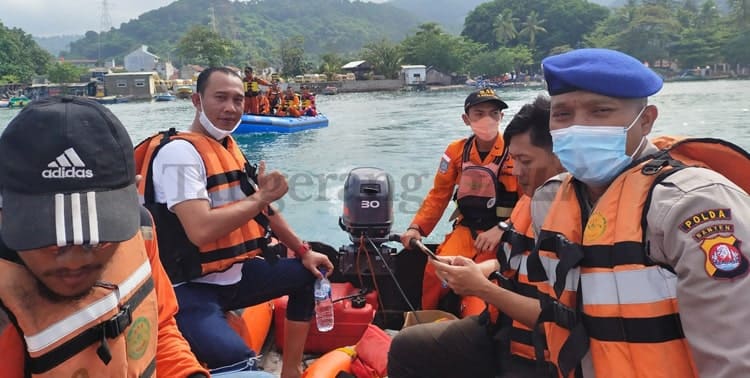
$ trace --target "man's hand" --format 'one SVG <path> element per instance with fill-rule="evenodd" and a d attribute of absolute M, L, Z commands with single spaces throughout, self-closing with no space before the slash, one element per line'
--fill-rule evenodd
<path fill-rule="evenodd" d="M 322 267 L 326 269 L 326 276 L 332 275 L 334 267 L 332 263 L 329 259 L 327 255 L 317 252 L 311 250 L 304 255 L 301 259 L 302 264 L 310 271 L 311 271 L 316 278 L 322 278 L 322 275 L 319 269 Z"/>
<path fill-rule="evenodd" d="M 460 256 L 452 256 L 451 260 L 443 257 L 439 260 L 432 260 L 428 261 L 435 266 L 437 276 L 441 278 L 455 293 L 461 296 L 472 295 L 481 297 L 482 289 L 487 284 L 493 285 L 485 276 L 478 265 L 473 260 Z"/>
<path fill-rule="evenodd" d="M 474 243 L 474 247 L 480 252 L 495 252 L 502 236 L 504 232 L 498 226 L 494 226 L 478 235 Z"/>
<path fill-rule="evenodd" d="M 257 193 L 261 201 L 268 203 L 274 202 L 284 196 L 288 190 L 288 184 L 286 179 L 279 171 L 274 171 L 267 174 L 265 172 L 265 162 L 261 161 L 259 164 L 258 173 L 258 189 Z"/>
<path fill-rule="evenodd" d="M 422 238 L 422 237 L 419 231 L 413 228 L 408 228 L 405 232 L 401 234 L 401 242 L 406 249 L 411 249 L 410 244 L 411 239 L 415 239 L 421 242 Z"/>

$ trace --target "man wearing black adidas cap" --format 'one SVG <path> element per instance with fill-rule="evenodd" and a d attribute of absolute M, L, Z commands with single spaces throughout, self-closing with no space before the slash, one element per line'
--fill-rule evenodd
<path fill-rule="evenodd" d="M 516 177 L 512 175 L 512 159 L 507 155 L 505 145 L 499 130 L 506 104 L 490 87 L 470 93 L 465 99 L 462 120 L 474 133 L 469 137 L 454 141 L 447 148 L 441 158 L 433 186 L 407 229 L 400 239 L 407 249 L 411 239 L 419 240 L 432 232 L 452 198 L 456 200 L 458 210 L 449 220 L 455 221 L 453 230 L 438 248 L 437 255 L 461 255 L 465 257 L 480 260 L 494 259 L 502 232 L 497 226 L 498 222 L 508 218 L 518 199 L 518 186 Z M 439 301 L 448 291 L 436 274 L 433 264 L 427 264 L 423 280 L 422 309 L 436 309 Z"/>
<path fill-rule="evenodd" d="M 178 329 L 174 318 L 177 308 L 174 292 L 160 262 L 149 215 L 138 203 L 132 145 L 126 130 L 111 112 L 94 101 L 64 96 L 32 102 L 9 123 L 0 138 L 0 176 L 3 211 L 0 250 L 0 310 L 8 314 L 13 326 L 7 325 L 0 332 L 0 363 L 5 377 L 21 377 L 39 373 L 48 376 L 87 376 L 94 377 L 155 376 L 157 367 L 159 376 L 180 377 L 208 377 L 208 372 L 200 366 Z"/>
<path fill-rule="evenodd" d="M 742 377 L 750 373 L 750 328 L 748 259 L 743 241 L 750 240 L 750 228 L 747 222 L 750 205 L 747 151 L 719 139 L 648 138 L 659 112 L 646 98 L 660 91 L 663 80 L 640 61 L 624 53 L 605 49 L 580 49 L 543 59 L 542 64 L 551 99 L 550 126 L 554 152 L 572 177 L 548 184 L 536 191 L 531 208 L 538 250 L 529 257 L 527 266 L 529 281 L 539 281 L 541 311 L 537 325 L 543 327 L 550 358 L 559 368 L 561 376 Z"/>

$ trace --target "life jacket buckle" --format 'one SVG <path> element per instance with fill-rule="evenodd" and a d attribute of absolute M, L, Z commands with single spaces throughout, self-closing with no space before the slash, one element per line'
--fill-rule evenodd
<path fill-rule="evenodd" d="M 660 172 L 663 168 L 669 164 L 670 160 L 663 158 L 657 158 L 645 164 L 641 171 L 645 175 L 654 175 Z"/>
<path fill-rule="evenodd" d="M 573 329 L 578 322 L 578 317 L 575 311 L 563 304 L 556 300 L 552 299 L 547 302 L 548 307 L 550 306 L 554 323 L 559 326 L 569 330 Z"/>
<path fill-rule="evenodd" d="M 124 305 L 117 314 L 102 324 L 102 326 L 105 332 L 107 337 L 114 338 L 118 336 L 123 333 L 126 328 L 132 323 L 132 310 L 130 305 Z"/>

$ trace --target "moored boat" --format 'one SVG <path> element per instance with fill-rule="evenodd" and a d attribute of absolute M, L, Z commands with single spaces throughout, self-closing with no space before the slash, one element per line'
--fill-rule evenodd
<path fill-rule="evenodd" d="M 325 95 L 334 95 L 338 93 L 338 88 L 334 86 L 326 86 L 322 91 L 321 93 Z"/>
<path fill-rule="evenodd" d="M 321 114 L 314 116 L 288 117 L 283 117 L 260 115 L 251 115 L 247 114 L 242 116 L 242 121 L 240 125 L 234 132 L 235 134 L 254 133 L 272 132 L 283 133 L 288 133 L 306 130 L 310 129 L 323 128 L 328 126 L 328 119 L 325 115 Z"/>
<path fill-rule="evenodd" d="M 31 99 L 23 95 L 19 96 L 9 98 L 8 107 L 11 108 L 21 108 L 31 102 Z"/>
<path fill-rule="evenodd" d="M 169 92 L 161 92 L 163 93 L 158 93 L 154 95 L 154 100 L 157 101 L 174 101 L 176 100 L 176 96 Z"/>
<path fill-rule="evenodd" d="M 110 96 L 91 97 L 87 97 L 94 100 L 100 103 L 101 104 L 107 104 L 105 105 L 114 104 L 128 102 L 131 96 L 110 95 Z"/>
<path fill-rule="evenodd" d="M 186 99 L 190 98 L 193 92 L 194 92 L 192 86 L 180 86 L 176 88 L 175 87 L 176 97 L 182 99 Z"/>

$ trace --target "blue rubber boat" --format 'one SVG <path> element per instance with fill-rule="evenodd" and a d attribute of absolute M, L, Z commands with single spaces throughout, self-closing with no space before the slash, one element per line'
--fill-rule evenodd
<path fill-rule="evenodd" d="M 311 129 L 328 127 L 328 120 L 326 116 L 322 114 L 314 116 L 288 117 L 281 117 L 257 115 L 249 115 L 247 114 L 242 116 L 242 121 L 240 125 L 234 132 L 236 134 L 273 132 L 280 133 L 289 133 Z"/>

